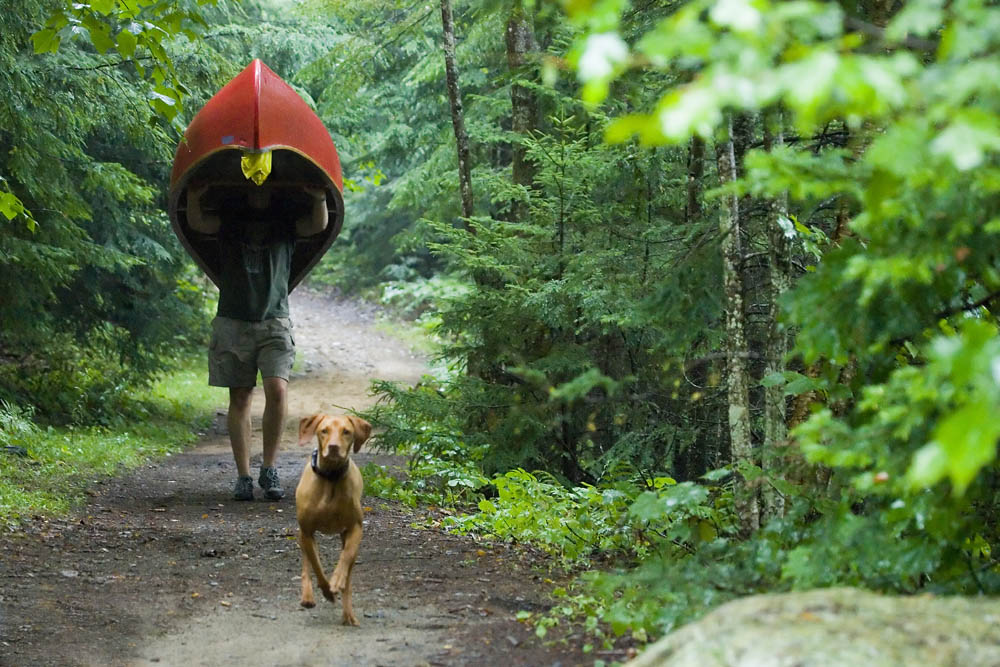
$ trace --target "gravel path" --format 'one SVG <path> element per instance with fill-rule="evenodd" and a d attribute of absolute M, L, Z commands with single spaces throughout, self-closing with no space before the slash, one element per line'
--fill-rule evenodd
<path fill-rule="evenodd" d="M 88 504 L 66 519 L 33 521 L 17 533 L 0 534 L 0 665 L 569 665 L 594 663 L 571 643 L 547 647 L 513 617 L 519 610 L 544 610 L 548 586 L 517 551 L 412 526 L 427 513 L 366 496 L 365 534 L 354 576 L 354 606 L 361 628 L 339 626 L 340 605 L 322 601 L 309 611 L 298 606 L 300 564 L 292 492 L 308 453 L 294 445 L 298 418 L 316 412 L 338 412 L 370 406 L 369 383 L 374 378 L 416 382 L 425 368 L 423 359 L 392 338 L 375 330 L 373 309 L 299 289 L 291 297 L 300 362 L 291 383 L 289 421 L 278 468 L 288 493 L 282 502 L 235 503 L 229 500 L 234 473 L 221 407 L 213 430 L 189 451 L 99 482 Z M 339 550 L 339 539 L 327 538 L 320 542 L 322 562 L 330 569 Z M 255 468 L 259 461 L 259 416 L 263 398 L 255 397 Z M 374 456 L 363 451 L 355 457 L 360 465 Z"/>

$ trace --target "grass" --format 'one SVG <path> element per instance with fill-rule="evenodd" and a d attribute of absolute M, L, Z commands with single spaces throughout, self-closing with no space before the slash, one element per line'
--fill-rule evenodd
<path fill-rule="evenodd" d="M 433 316 L 424 316 L 416 320 L 410 320 L 401 318 L 394 314 L 379 313 L 375 323 L 376 330 L 401 342 L 409 349 L 419 354 L 430 356 L 437 352 L 439 346 L 431 333 L 435 323 Z"/>
<path fill-rule="evenodd" d="M 142 395 L 134 396 L 134 413 L 123 417 L 123 427 L 114 429 L 99 427 L 77 428 L 40 428 L 31 421 L 31 411 L 17 406 L 0 405 L 0 444 L 24 448 L 26 456 L 0 452 L 0 526 L 11 528 L 33 516 L 57 516 L 65 514 L 80 502 L 88 485 L 94 480 L 180 451 L 198 439 L 198 431 L 208 427 L 216 407 L 225 403 L 224 390 L 206 386 L 203 358 L 197 357 L 187 362 L 178 370 L 164 377 Z"/>

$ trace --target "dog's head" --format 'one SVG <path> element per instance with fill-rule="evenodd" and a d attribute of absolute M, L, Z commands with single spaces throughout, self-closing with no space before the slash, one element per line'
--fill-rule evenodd
<path fill-rule="evenodd" d="M 348 459 L 352 449 L 357 453 L 370 436 L 372 428 L 370 423 L 361 418 L 350 416 L 333 416 L 322 414 L 317 414 L 301 419 L 299 427 L 299 446 L 305 445 L 315 435 L 320 459 L 334 464 Z"/>

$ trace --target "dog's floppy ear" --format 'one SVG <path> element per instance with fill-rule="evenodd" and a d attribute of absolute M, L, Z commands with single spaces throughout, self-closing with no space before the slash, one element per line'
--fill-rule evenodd
<path fill-rule="evenodd" d="M 353 450 L 356 454 L 359 451 L 363 443 L 367 441 L 371 434 L 372 428 L 371 424 L 365 420 L 354 416 L 348 416 L 355 428 L 355 434 Z"/>
<path fill-rule="evenodd" d="M 299 440 L 298 445 L 302 446 L 308 443 L 310 439 L 314 436 L 318 427 L 324 416 L 320 414 L 315 414 L 311 416 L 303 418 L 300 422 L 299 427 Z"/>

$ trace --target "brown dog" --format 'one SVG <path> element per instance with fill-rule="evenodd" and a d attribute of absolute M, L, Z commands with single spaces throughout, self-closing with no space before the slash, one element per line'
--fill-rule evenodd
<path fill-rule="evenodd" d="M 343 625 L 359 626 L 359 622 L 353 613 L 351 593 L 351 575 L 361 541 L 363 516 L 361 502 L 363 483 L 359 469 L 350 458 L 351 450 L 358 452 L 371 433 L 371 425 L 365 420 L 355 417 L 317 414 L 301 420 L 299 428 L 299 445 L 305 445 L 315 434 L 317 445 L 301 476 L 295 494 L 300 546 L 302 554 L 302 573 L 301 606 L 309 608 L 316 606 L 310 574 L 310 566 L 325 597 L 333 603 L 338 592 L 343 595 Z M 339 560 L 329 579 L 324 575 L 314 535 L 316 531 L 327 534 L 340 534 L 343 547 Z"/>

